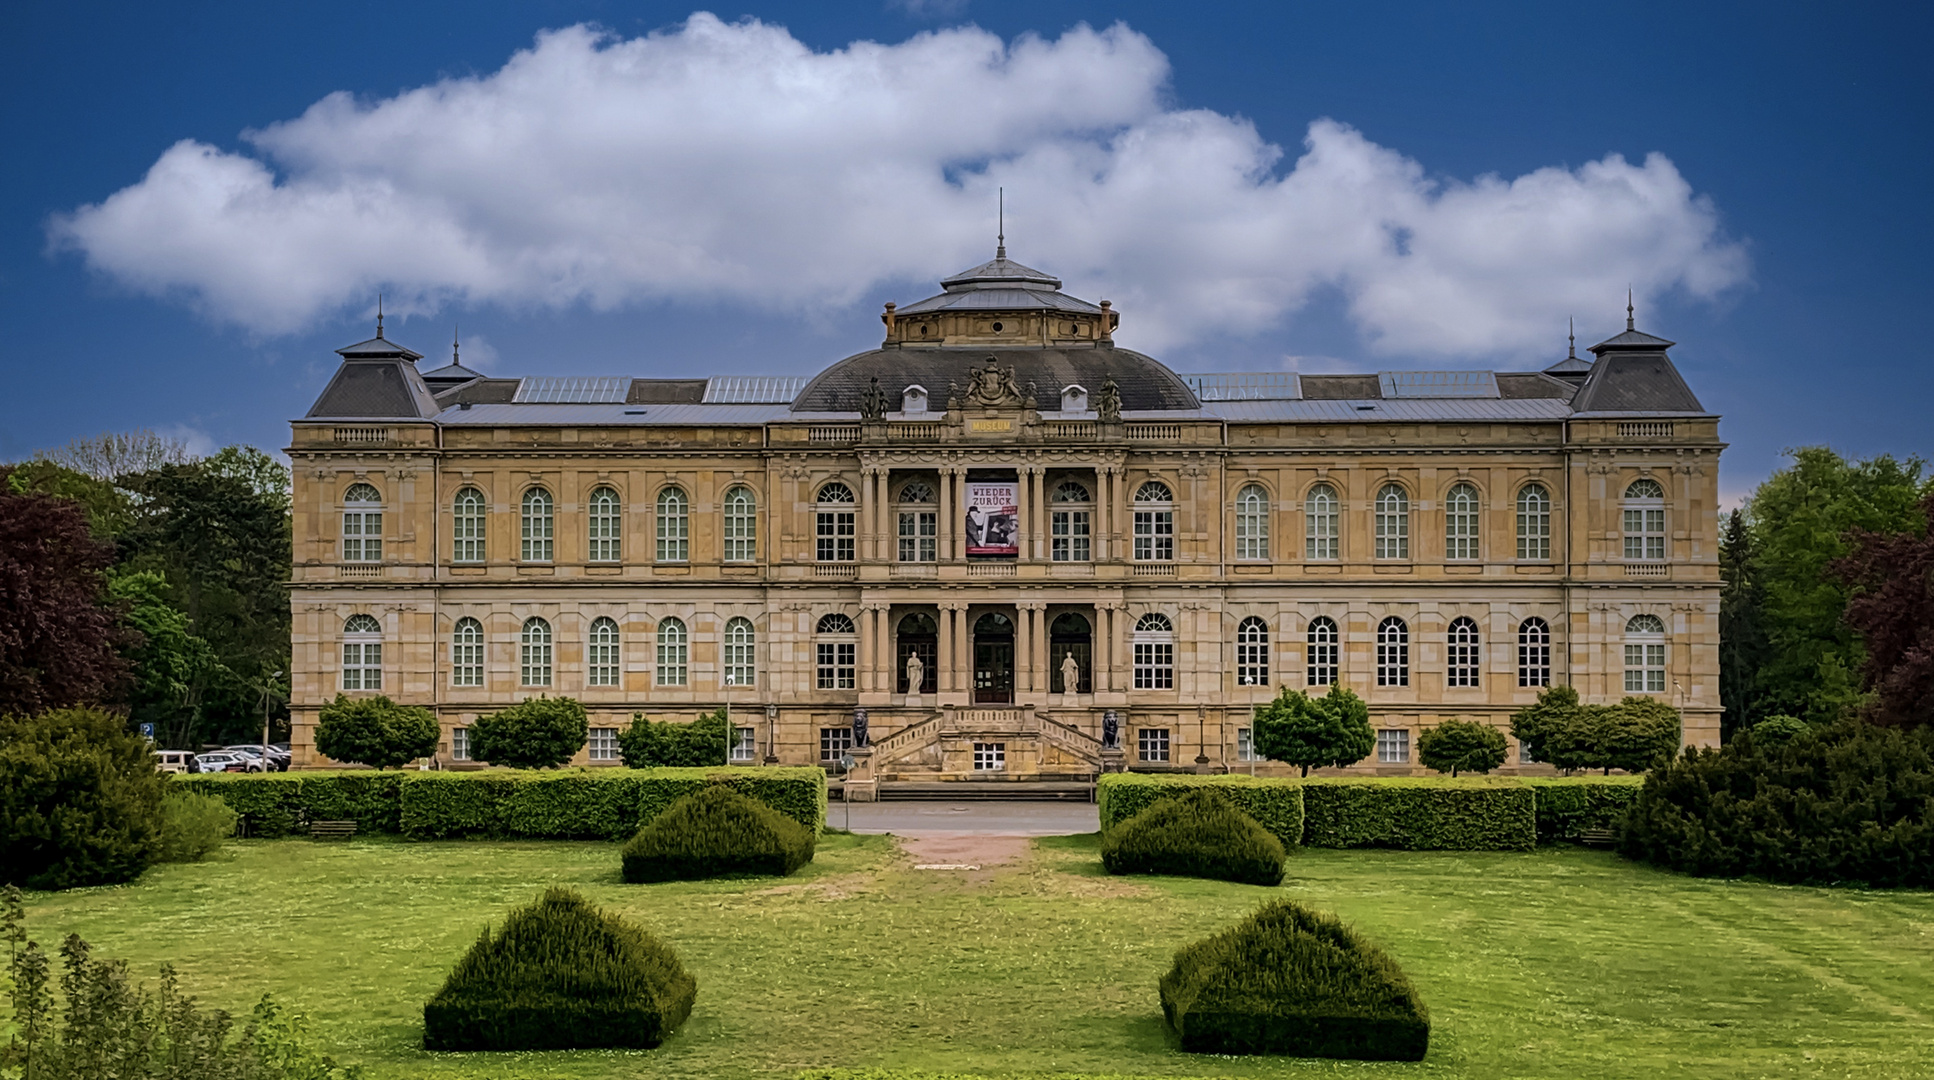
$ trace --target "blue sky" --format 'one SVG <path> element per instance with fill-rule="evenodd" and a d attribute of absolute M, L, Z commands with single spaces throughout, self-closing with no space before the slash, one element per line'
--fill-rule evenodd
<path fill-rule="evenodd" d="M 280 446 L 335 364 L 331 349 L 366 337 L 376 289 L 394 296 L 390 336 L 440 360 L 459 321 L 472 364 L 501 374 L 807 373 L 878 340 L 878 305 L 928 296 L 935 278 L 992 254 L 992 186 L 1008 188 L 1010 254 L 1063 275 L 1076 295 L 1114 298 L 1125 314 L 1121 340 L 1187 370 L 1536 367 L 1562 356 L 1567 315 L 1585 345 L 1618 329 L 1628 282 L 1640 293 L 1639 326 L 1681 342 L 1674 355 L 1731 442 L 1722 486 L 1736 496 L 1777 466 L 1782 447 L 1825 442 L 1847 453 L 1929 454 L 1927 337 L 1933 78 L 1919 53 L 1934 22 L 1924 5 L 1114 4 L 926 2 L 711 7 L 641 3 L 15 5 L 5 17 L 0 78 L 9 166 L 0 172 L 0 360 L 8 379 L 0 459 L 99 431 L 151 426 L 209 444 Z"/>

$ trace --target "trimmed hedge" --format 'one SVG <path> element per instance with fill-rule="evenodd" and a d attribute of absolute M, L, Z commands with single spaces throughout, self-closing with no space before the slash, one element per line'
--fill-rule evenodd
<path fill-rule="evenodd" d="M 1101 847 L 1102 863 L 1113 874 L 1145 873 L 1196 877 L 1268 886 L 1279 885 L 1284 875 L 1285 850 L 1281 842 L 1252 818 L 1229 803 L 1220 792 L 1209 788 L 1197 788 L 1161 801 L 1105 834 Z"/>
<path fill-rule="evenodd" d="M 443 988 L 424 1006 L 424 1049 L 433 1051 L 655 1048 L 690 1015 L 697 984 L 670 948 L 642 929 L 593 906 L 572 890 L 552 887 L 536 903 L 512 912 L 496 937 L 487 929 L 454 969 Z"/>
<path fill-rule="evenodd" d="M 1227 1054 L 1267 1053 L 1356 1060 L 1421 1060 L 1427 1051 L 1430 1027 L 1427 1011 L 1396 961 L 1335 918 L 1288 901 L 1274 901 L 1225 932 L 1179 949 L 1173 967 L 1158 983 L 1163 1012 L 1187 1052 Z"/>
<path fill-rule="evenodd" d="M 318 820 L 356 820 L 362 833 L 402 834 L 414 839 L 626 839 L 680 797 L 722 783 L 816 831 L 823 826 L 827 802 L 824 771 L 816 767 L 718 767 L 629 770 L 425 772 L 299 772 L 279 774 L 217 774 L 176 777 L 174 784 L 219 797 L 243 817 L 249 837 L 287 836 Z"/>
<path fill-rule="evenodd" d="M 1532 850 L 1537 842 L 1535 789 L 1512 781 L 1483 782 L 1401 778 L 1338 780 L 1326 779 L 1304 781 L 1305 844 L 1312 847 L 1345 848 L 1374 847 L 1407 850 Z"/>
<path fill-rule="evenodd" d="M 644 826 L 622 851 L 622 876 L 626 882 L 637 883 L 703 879 L 742 874 L 787 876 L 814 858 L 815 836 L 809 828 L 724 785 L 714 785 L 680 799 Z"/>
<path fill-rule="evenodd" d="M 1637 802 L 1643 778 L 1638 776 L 1584 779 L 1526 778 L 1520 781 L 1533 789 L 1535 795 L 1537 839 L 1540 844 L 1579 841 L 1586 830 L 1619 830 L 1628 811 Z"/>
<path fill-rule="evenodd" d="M 1213 790 L 1264 827 L 1287 849 L 1301 844 L 1305 830 L 1305 808 L 1303 791 L 1297 779 L 1257 777 L 1241 774 L 1212 775 L 1119 773 L 1102 775 L 1097 790 L 1101 833 L 1106 836 L 1112 829 L 1164 799 L 1199 789 Z"/>

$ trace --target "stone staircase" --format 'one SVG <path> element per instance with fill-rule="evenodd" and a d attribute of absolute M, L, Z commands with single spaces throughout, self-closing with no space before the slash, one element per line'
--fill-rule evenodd
<path fill-rule="evenodd" d="M 1046 715 L 1031 705 L 1003 706 L 944 707 L 873 742 L 873 768 L 884 798 L 891 784 L 969 784 L 976 788 L 1024 788 L 1037 784 L 1091 785 L 1102 769 L 1101 742 L 1078 727 Z M 976 748 L 998 748 L 1003 759 L 997 768 L 977 767 Z M 1035 797 L 1017 791 L 1016 798 L 1040 797 L 1049 794 L 1044 787 Z"/>

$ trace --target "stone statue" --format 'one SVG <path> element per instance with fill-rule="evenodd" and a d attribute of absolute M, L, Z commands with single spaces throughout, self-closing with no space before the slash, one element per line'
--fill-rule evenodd
<path fill-rule="evenodd" d="M 888 399 L 880 385 L 878 376 L 873 376 L 867 389 L 862 395 L 860 411 L 862 419 L 866 421 L 878 421 L 883 419 L 889 407 Z"/>
<path fill-rule="evenodd" d="M 1064 655 L 1060 668 L 1064 694 L 1072 695 L 1079 693 L 1079 664 L 1072 652 Z"/>
<path fill-rule="evenodd" d="M 869 747 L 868 717 L 866 709 L 854 709 L 852 725 L 853 737 L 853 746 L 857 749 Z"/>
<path fill-rule="evenodd" d="M 1108 711 L 1103 714 L 1102 735 L 1102 744 L 1105 749 L 1117 749 L 1119 744 L 1119 718 L 1117 713 L 1113 711 Z"/>
<path fill-rule="evenodd" d="M 950 379 L 947 386 L 947 393 L 945 406 L 948 413 L 957 413 L 961 407 L 961 401 L 957 387 L 954 381 Z"/>
<path fill-rule="evenodd" d="M 907 688 L 906 693 L 910 695 L 919 695 L 922 691 L 924 672 L 924 664 L 918 653 L 913 653 L 908 656 L 905 668 L 906 682 Z"/>
<path fill-rule="evenodd" d="M 1039 409 L 1036 383 L 1031 379 L 1027 385 L 1022 404 L 1023 408 L 1031 412 Z"/>
<path fill-rule="evenodd" d="M 1117 423 L 1122 421 L 1121 408 L 1122 403 L 1119 387 L 1112 377 L 1108 377 L 1104 381 L 1095 399 L 1095 406 L 1100 422 Z"/>

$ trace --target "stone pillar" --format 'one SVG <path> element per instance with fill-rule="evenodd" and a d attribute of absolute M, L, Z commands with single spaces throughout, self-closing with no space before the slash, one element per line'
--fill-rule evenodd
<path fill-rule="evenodd" d="M 1032 691 L 1034 687 L 1032 668 L 1032 614 L 1029 603 L 1017 603 L 1015 609 L 1015 692 L 1017 696 L 1016 704 L 1020 704 L 1018 694 Z"/>
<path fill-rule="evenodd" d="M 1099 603 L 1094 606 L 1091 645 L 1092 682 L 1094 693 L 1104 693 L 1112 690 L 1112 653 L 1108 647 L 1110 618 L 1107 607 Z"/>
<path fill-rule="evenodd" d="M 875 496 L 877 473 L 872 466 L 862 466 L 857 519 L 858 560 L 862 562 L 872 561 L 876 556 L 875 525 L 875 513 L 878 505 Z"/>
<path fill-rule="evenodd" d="M 938 636 L 936 662 L 938 666 L 937 677 L 937 691 L 944 694 L 955 689 L 954 681 L 953 612 L 951 604 L 943 602 L 937 607 L 938 625 Z"/>
<path fill-rule="evenodd" d="M 1018 562 L 1032 562 L 1031 538 L 1036 519 L 1032 499 L 1032 466 L 1023 464 L 1017 467 L 1017 485 L 1016 502 L 1018 515 L 1016 541 Z"/>
<path fill-rule="evenodd" d="M 957 602 L 955 613 L 957 621 L 955 638 L 956 660 L 956 669 L 959 676 L 958 689 L 967 691 L 971 695 L 973 688 L 973 673 L 972 632 L 968 607 L 965 601 Z"/>
<path fill-rule="evenodd" d="M 1030 606 L 1029 618 L 1033 627 L 1032 638 L 1033 645 L 1029 663 L 1034 672 L 1034 686 L 1043 696 L 1043 702 L 1052 685 L 1051 674 L 1047 661 L 1048 645 L 1045 616 L 1045 603 L 1038 602 Z"/>
<path fill-rule="evenodd" d="M 955 466 L 950 483 L 955 490 L 954 539 L 951 558 L 957 562 L 966 560 L 966 537 L 963 524 L 966 505 L 965 487 L 967 470 L 965 466 Z"/>
<path fill-rule="evenodd" d="M 1038 560 L 1046 560 L 1049 555 L 1047 548 L 1047 538 L 1051 523 L 1051 514 L 1045 484 L 1046 470 L 1045 466 L 1037 466 L 1034 483 L 1036 514 L 1033 538 L 1034 557 Z"/>
<path fill-rule="evenodd" d="M 937 558 L 942 562 L 952 561 L 953 537 L 956 526 L 956 510 L 953 499 L 952 468 L 943 464 L 938 470 L 939 501 L 937 538 Z M 944 690 L 949 688 L 943 681 L 939 688 Z"/>
<path fill-rule="evenodd" d="M 863 605 L 859 611 L 857 651 L 857 689 L 863 693 L 874 689 L 873 671 L 874 667 L 873 631 L 877 612 L 874 607 Z"/>

